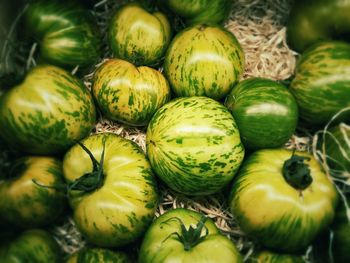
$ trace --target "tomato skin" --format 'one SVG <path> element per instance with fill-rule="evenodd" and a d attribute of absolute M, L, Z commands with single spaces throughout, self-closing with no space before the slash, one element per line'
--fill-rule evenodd
<path fill-rule="evenodd" d="M 252 263 L 254 262 L 257 263 L 302 263 L 306 262 L 301 258 L 303 257 L 295 255 L 289 254 L 281 254 L 270 251 L 264 250 L 259 252 L 254 255 L 253 256 L 250 261 L 247 262 Z"/>
<path fill-rule="evenodd" d="M 208 229 L 208 234 L 203 241 L 198 244 L 187 251 L 184 249 L 184 245 L 179 241 L 172 234 L 176 232 L 180 232 L 180 219 L 184 224 L 187 230 L 190 225 L 195 226 L 201 218 L 201 214 L 191 210 L 178 208 L 176 209 L 170 210 L 156 219 L 149 228 L 142 242 L 139 255 L 139 263 L 168 263 L 172 262 L 187 263 L 194 262 L 198 263 L 211 262 L 226 262 L 239 263 L 243 262 L 241 257 L 233 242 L 221 234 L 211 219 L 207 219 L 204 226 Z M 202 229 L 202 236 L 206 230 Z"/>
<path fill-rule="evenodd" d="M 293 187 L 286 181 L 282 174 L 282 169 L 284 162 L 292 156 L 292 152 L 284 149 L 263 149 L 255 152 L 246 159 L 233 183 L 230 199 L 230 208 L 242 230 L 248 235 L 254 238 L 265 247 L 268 248 L 286 252 L 297 252 L 305 248 L 312 242 L 316 235 L 325 229 L 333 220 L 338 199 L 336 188 L 313 157 L 309 154 L 301 152 L 294 153 L 311 159 L 309 161 L 305 160 L 309 167 L 311 176 L 313 180 L 311 184 L 304 190 L 300 190 Z"/>
<path fill-rule="evenodd" d="M 165 74 L 175 95 L 179 97 L 202 96 L 206 96 L 216 100 L 224 98 L 230 91 L 233 85 L 237 83 L 242 75 L 244 70 L 244 53 L 239 43 L 233 34 L 220 26 L 213 24 L 199 24 L 186 28 L 177 34 L 170 44 L 165 56 L 164 67 Z"/>
<path fill-rule="evenodd" d="M 160 72 L 152 68 L 144 66 L 136 67 L 132 64 L 126 61 L 118 59 L 110 59 L 100 66 L 96 71 L 94 75 L 93 88 L 93 95 L 103 113 L 110 119 L 120 121 L 127 124 L 135 126 L 142 126 L 148 124 L 155 111 L 170 99 L 170 90 L 168 82 Z"/>
<path fill-rule="evenodd" d="M 155 180 L 149 163 L 139 146 L 131 141 L 111 133 L 104 133 L 90 136 L 81 141 L 92 153 L 98 161 L 100 161 L 104 139 L 105 141 L 104 176 L 102 186 L 94 191 L 88 192 L 77 190 L 69 190 L 69 201 L 73 211 L 73 217 L 78 229 L 90 243 L 94 244 L 100 247 L 115 247 L 125 245 L 138 239 L 146 230 L 153 218 L 158 200 L 157 190 Z M 65 154 L 63 165 L 64 176 L 67 183 L 70 183 L 88 173 L 92 171 L 92 163 L 88 155 L 79 145 L 75 145 Z"/>
<path fill-rule="evenodd" d="M 32 229 L 26 231 L 22 233 L 15 239 L 0 247 L 0 262 L 7 263 L 29 262 L 42 263 L 57 263 L 61 262 L 61 252 L 59 246 L 53 237 L 47 232 L 43 230 L 37 229 Z"/>
<path fill-rule="evenodd" d="M 237 84 L 226 98 L 225 104 L 236 120 L 241 136 L 243 144 L 250 149 L 275 148 L 280 147 L 287 142 L 294 132 L 298 121 L 298 106 L 292 94 L 283 85 L 271 80 L 262 78 L 249 78 Z"/>
<path fill-rule="evenodd" d="M 88 90 L 80 80 L 66 71 L 55 66 L 47 65 L 41 65 L 32 69 L 27 75 L 25 79 L 22 83 L 8 91 L 0 97 L 0 136 L 12 147 L 32 154 L 47 155 L 61 153 L 71 146 L 75 141 L 85 137 L 90 133 L 95 123 L 96 117 L 96 112 L 92 97 Z"/>
<path fill-rule="evenodd" d="M 39 157 L 29 156 L 19 160 L 16 164 L 23 167 L 15 177 L 0 182 L 0 213 L 7 221 L 24 228 L 29 228 L 46 226 L 50 224 L 60 216 L 65 206 L 65 197 L 63 193 L 57 190 L 47 187 L 60 187 L 63 183 L 62 163 L 57 159 L 50 157 Z M 33 180 L 42 186 L 36 185 Z"/>
<path fill-rule="evenodd" d="M 131 3 L 125 5 L 118 10 L 113 17 L 109 25 L 108 38 L 109 44 L 116 58 L 124 59 L 138 66 L 144 65 L 149 66 L 153 66 L 157 65 L 164 54 L 170 41 L 171 34 L 171 30 L 169 22 L 166 16 L 162 12 L 149 13 L 138 4 L 136 3 Z"/>
<path fill-rule="evenodd" d="M 67 260 L 66 263 L 81 263 L 79 262 L 88 263 L 99 263 L 97 262 L 106 263 L 130 263 L 132 262 L 125 253 L 117 251 L 107 250 L 109 249 L 93 248 L 85 248 L 70 256 Z"/>

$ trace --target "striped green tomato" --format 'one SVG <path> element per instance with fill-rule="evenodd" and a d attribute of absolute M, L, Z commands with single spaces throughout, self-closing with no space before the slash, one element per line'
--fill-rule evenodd
<path fill-rule="evenodd" d="M 228 16 L 230 12 L 232 0 L 189 0 L 160 0 L 160 2 L 164 3 L 168 8 L 176 14 L 182 17 L 186 20 L 186 24 L 193 25 L 199 23 L 222 23 Z"/>
<path fill-rule="evenodd" d="M 232 241 L 220 233 L 212 220 L 195 211 L 179 208 L 170 210 L 156 219 L 149 228 L 142 242 L 139 255 L 139 263 L 168 263 L 172 262 L 183 263 L 196 262 L 194 263 L 220 262 L 241 263 L 243 261 L 237 249 Z"/>
<path fill-rule="evenodd" d="M 60 247 L 52 236 L 47 232 L 43 230 L 35 229 L 31 229 L 33 230 L 28 230 L 22 233 L 13 240 L 8 241 L 8 242 L 0 247 L 0 262 L 7 263 L 49 263 L 57 263 L 61 262 L 61 254 Z"/>
<path fill-rule="evenodd" d="M 13 166 L 11 170 L 12 173 L 10 178 L 0 182 L 0 213 L 4 219 L 11 223 L 24 228 L 39 227 L 49 225 L 60 216 L 65 206 L 65 198 L 64 194 L 52 188 L 62 185 L 63 181 L 62 164 L 58 159 L 51 157 L 38 157 L 30 156 L 18 160 Z M 44 186 L 39 186 L 39 184 Z"/>
<path fill-rule="evenodd" d="M 296 252 L 306 248 L 320 232 L 329 226 L 333 219 L 338 198 L 336 189 L 312 155 L 304 152 L 297 152 L 292 156 L 292 151 L 281 149 L 265 149 L 257 151 L 249 156 L 243 164 L 238 175 L 234 181 L 229 202 L 231 210 L 240 226 L 244 232 L 258 241 L 265 247 L 287 252 Z"/>
<path fill-rule="evenodd" d="M 70 256 L 67 260 L 66 263 L 99 263 L 99 262 L 104 263 L 130 263 L 132 262 L 125 253 L 122 252 L 99 248 L 85 248 Z"/>
<path fill-rule="evenodd" d="M 100 55 L 101 43 L 99 33 L 93 15 L 87 10 L 77 5 L 72 1 L 68 2 L 56 1 L 47 1 L 41 0 L 39 1 L 32 1 L 25 13 L 25 23 L 26 29 L 39 43 L 41 56 L 48 63 L 63 67 L 70 68 L 77 66 L 88 66 L 96 62 Z"/>
<path fill-rule="evenodd" d="M 132 125 L 140 126 L 148 124 L 151 118 L 158 108 L 159 108 L 170 99 L 170 89 L 167 81 L 163 75 L 158 71 L 152 68 L 144 66 L 136 67 L 132 64 L 126 61 L 118 59 L 110 59 L 101 65 L 95 72 L 93 86 L 93 93 L 95 100 L 104 114 L 110 119 L 120 121 Z"/>
<path fill-rule="evenodd" d="M 286 143 L 294 132 L 298 121 L 298 111 L 297 104 L 292 94 L 283 85 L 269 79 L 257 78 L 251 78 L 243 81 L 236 85 L 227 97 L 225 104 L 231 112 L 235 119 L 239 128 L 243 144 L 248 148 L 252 149 L 271 148 L 279 147 Z"/>
<path fill-rule="evenodd" d="M 0 136 L 12 146 L 23 151 L 35 154 L 51 154 L 64 151 L 76 141 L 88 135 L 94 126 L 96 115 L 95 108 L 92 97 L 88 90 L 80 80 L 64 70 L 54 66 L 42 65 L 34 68 L 29 72 L 23 82 L 10 90 L 0 97 Z"/>
<path fill-rule="evenodd" d="M 294 255 L 290 254 L 282 254 L 269 251 L 265 250 L 264 250 L 257 253 L 253 256 L 249 262 L 252 263 L 300 263 L 304 263 L 305 261 L 303 260 L 301 256 Z"/>
<path fill-rule="evenodd" d="M 134 241 L 144 233 L 153 219 L 158 199 L 155 182 L 150 165 L 141 149 L 133 142 L 111 133 L 91 135 L 82 141 L 87 149 L 83 149 L 81 145 L 75 145 L 65 154 L 63 165 L 64 176 L 69 186 L 69 199 L 73 212 L 73 217 L 77 227 L 90 243 L 103 247 L 114 247 L 124 245 Z M 93 163 L 86 150 L 90 151 L 95 160 Z"/>
<path fill-rule="evenodd" d="M 214 99 L 219 100 L 226 96 L 230 91 L 232 87 L 240 78 L 244 70 L 244 56 L 242 48 L 233 34 L 218 26 L 214 25 L 199 24 L 185 29 L 176 35 L 169 47 L 165 57 L 164 70 L 172 89 L 177 96 L 206 96 Z"/>
<path fill-rule="evenodd" d="M 148 126 L 146 139 L 147 151 L 152 167 L 159 177 L 171 188 L 179 192 L 190 195 L 205 195 L 217 192 L 231 181 L 241 163 L 244 156 L 244 150 L 235 121 L 227 109 L 221 104 L 212 99 L 205 97 L 189 97 L 187 98 L 178 98 L 166 104 L 156 112 Z"/>
<path fill-rule="evenodd" d="M 130 3 L 117 10 L 110 23 L 108 34 L 109 44 L 113 52 L 115 57 L 123 59 L 137 65 L 145 65 L 152 66 L 157 65 L 162 58 L 170 41 L 171 33 L 170 25 L 166 16 L 160 12 L 150 13 L 144 9 L 137 3 Z"/>
<path fill-rule="evenodd" d="M 346 43 L 332 41 L 334 42 L 323 42 L 315 45 L 303 53 L 300 60 L 297 65 L 295 77 L 291 83 L 290 88 L 298 104 L 300 112 L 300 117 L 307 123 L 311 125 L 324 125 L 329 122 L 332 117 L 339 111 L 344 108 L 350 106 L 350 44 Z M 350 116 L 349 111 L 337 119 L 338 121 L 349 120 Z"/>

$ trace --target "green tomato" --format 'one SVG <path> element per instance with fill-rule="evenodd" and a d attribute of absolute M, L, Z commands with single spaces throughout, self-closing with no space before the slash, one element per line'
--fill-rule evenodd
<path fill-rule="evenodd" d="M 231 6 L 232 2 L 229 0 L 168 0 L 159 0 L 163 4 L 176 14 L 182 17 L 186 20 L 186 24 L 191 25 L 199 23 L 222 23 L 228 16 L 231 10 Z"/>
<path fill-rule="evenodd" d="M 43 230 L 36 229 L 32 229 L 22 233 L 18 237 L 4 245 L 0 246 L 0 262 L 9 263 L 20 263 L 24 262 L 29 263 L 59 263 L 61 259 L 61 252 L 59 246 L 53 237 L 47 232 Z"/>
<path fill-rule="evenodd" d="M 263 149 L 255 152 L 246 159 L 233 183 L 232 190 L 229 202 L 231 210 L 241 228 L 245 233 L 258 241 L 265 247 L 286 252 L 296 252 L 306 248 L 320 232 L 329 226 L 333 219 L 338 198 L 337 191 L 333 183 L 326 175 L 312 155 L 304 152 L 297 152 L 292 156 L 293 152 L 283 149 Z"/>
<path fill-rule="evenodd" d="M 168 263 L 173 262 L 184 263 L 195 262 L 197 263 L 218 262 L 242 263 L 243 261 L 237 249 L 232 241 L 225 236 L 221 234 L 211 219 L 204 217 L 201 213 L 186 209 L 174 209 L 167 212 L 156 219 L 149 228 L 142 242 L 139 255 L 139 263 Z"/>
<path fill-rule="evenodd" d="M 73 212 L 74 220 L 78 229 L 90 243 L 103 247 L 115 247 L 128 244 L 139 238 L 146 230 L 153 218 L 158 199 L 154 177 L 149 163 L 141 149 L 133 142 L 111 133 L 90 136 L 83 140 L 81 145 L 75 145 L 65 154 L 63 165 L 64 176 L 68 184 L 68 196 Z"/>
<path fill-rule="evenodd" d="M 149 13 L 139 5 L 136 3 L 130 3 L 120 8 L 115 14 L 110 22 L 108 34 L 109 44 L 113 52 L 115 57 L 126 60 L 138 66 L 141 65 L 153 66 L 157 65 L 164 54 L 170 41 L 171 33 L 170 25 L 166 16 L 162 12 Z"/>
<path fill-rule="evenodd" d="M 314 126 L 323 126 L 327 124 L 336 113 L 345 108 L 350 106 L 350 44 L 346 43 L 333 41 L 320 43 L 313 46 L 303 53 L 297 65 L 295 76 L 290 85 L 290 89 L 297 101 L 299 108 L 300 117 L 308 124 Z M 337 122 L 348 121 L 350 117 L 350 110 L 337 118 Z"/>
<path fill-rule="evenodd" d="M 298 121 L 298 111 L 297 104 L 292 94 L 283 85 L 271 80 L 260 78 L 251 78 L 241 82 L 235 86 L 229 95 L 227 96 L 225 104 L 231 112 L 235 119 L 239 128 L 243 144 L 248 148 L 252 149 L 271 148 L 279 147 L 286 143 L 294 132 Z"/>
<path fill-rule="evenodd" d="M 350 25 L 350 0 L 307 0 L 309 1 L 299 0 L 294 3 L 288 20 L 287 31 L 288 42 L 290 43 L 291 47 L 298 51 L 302 51 L 314 44 L 321 41 L 336 39 L 349 39 Z"/>
<path fill-rule="evenodd" d="M 65 206 L 65 197 L 63 193 L 53 188 L 62 186 L 63 181 L 62 162 L 52 157 L 38 157 L 30 156 L 18 160 L 12 167 L 12 177 L 0 182 L 0 213 L 5 220 L 21 227 L 28 228 L 46 226 L 50 224 L 60 216 Z"/>
<path fill-rule="evenodd" d="M 151 163 L 152 167 L 157 174 L 169 187 L 178 192 L 190 195 L 206 195 L 214 193 L 220 190 L 230 182 L 234 176 L 244 157 L 244 148 L 241 142 L 239 132 L 234 119 L 227 109 L 220 103 L 212 99 L 205 97 L 188 97 L 186 98 L 178 98 L 166 104 L 156 112 L 148 126 L 146 139 L 147 153 Z"/>
<path fill-rule="evenodd" d="M 32 1 L 25 13 L 25 22 L 26 30 L 39 42 L 40 48 L 40 54 L 45 61 L 51 64 L 68 68 L 72 68 L 76 66 L 81 66 L 83 67 L 91 65 L 96 62 L 100 55 L 101 43 L 99 33 L 93 15 L 88 11 L 76 4 L 72 1 L 68 2 L 60 1 L 47 1 L 41 0 L 39 1 Z"/>
<path fill-rule="evenodd" d="M 295 255 L 289 254 L 282 254 L 269 251 L 265 250 L 264 250 L 259 252 L 252 256 L 249 262 L 252 263 L 302 263 L 306 262 L 301 258 L 303 257 Z"/>
<path fill-rule="evenodd" d="M 66 263 L 100 263 L 98 262 L 105 263 L 131 263 L 131 261 L 125 253 L 117 251 L 107 250 L 109 249 L 93 248 L 86 248 L 77 252 L 72 255 L 67 259 Z"/>
<path fill-rule="evenodd" d="M 88 90 L 79 79 L 64 70 L 54 66 L 42 65 L 34 68 L 29 72 L 23 82 L 10 90 L 0 97 L 0 136 L 13 147 L 29 153 L 46 155 L 57 153 L 64 151 L 68 148 L 76 141 L 88 135 L 94 126 L 96 115 L 95 108 L 92 97 Z"/>
<path fill-rule="evenodd" d="M 117 59 L 110 59 L 101 65 L 96 71 L 94 77 L 93 88 L 92 88 L 94 97 L 103 113 L 110 119 L 120 121 L 131 125 L 140 126 L 148 124 L 151 118 L 158 108 L 159 108 L 170 99 L 170 89 L 167 81 L 163 75 L 155 69 L 144 66 L 140 67 L 136 67 L 129 62 Z"/>
<path fill-rule="evenodd" d="M 238 82 L 244 70 L 244 55 L 241 47 L 234 35 L 230 32 L 218 26 L 214 25 L 199 24 L 192 27 L 186 28 L 175 36 L 170 45 L 165 56 L 164 71 L 174 92 L 178 96 L 206 96 L 218 100 L 224 98 L 231 90 L 233 85 Z"/>

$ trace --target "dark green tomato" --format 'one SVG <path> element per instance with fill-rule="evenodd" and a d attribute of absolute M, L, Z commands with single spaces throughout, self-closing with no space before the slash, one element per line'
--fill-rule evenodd
<path fill-rule="evenodd" d="M 272 80 L 260 78 L 250 78 L 239 83 L 233 89 L 226 99 L 225 105 L 231 112 L 235 119 L 239 129 L 243 144 L 248 148 L 252 149 L 271 148 L 279 147 L 286 143 L 294 132 L 298 121 L 298 110 L 296 102 L 293 96 L 286 87 Z"/>
<path fill-rule="evenodd" d="M 263 149 L 255 152 L 248 157 L 241 167 L 238 174 L 233 182 L 229 203 L 232 212 L 240 227 L 246 234 L 255 239 L 264 247 L 289 253 L 298 252 L 309 246 L 315 237 L 329 226 L 333 220 L 338 199 L 337 191 L 332 181 L 327 176 L 317 161 L 309 154 L 305 152 L 295 152 L 292 159 L 293 152 L 283 149 Z M 299 160 L 295 159 L 296 155 Z"/>
<path fill-rule="evenodd" d="M 312 45 L 320 41 L 336 39 L 345 39 L 350 40 L 349 36 L 350 30 L 350 0 L 310 0 L 308 1 L 300 0 L 295 2 L 290 14 L 287 27 L 287 34 L 288 40 L 292 48 L 300 52 Z"/>
<path fill-rule="evenodd" d="M 299 108 L 300 118 L 304 120 L 307 124 L 314 126 L 323 126 L 327 124 L 336 113 L 345 108 L 350 106 L 350 44 L 333 41 L 331 42 L 324 42 L 313 46 L 303 53 L 297 65 L 296 69 L 295 78 L 291 81 L 290 89 L 297 101 Z M 338 122 L 350 120 L 350 110 L 340 116 L 336 121 Z"/>
<path fill-rule="evenodd" d="M 240 254 L 232 241 L 220 233 L 212 220 L 197 212 L 186 209 L 174 209 L 167 212 L 156 219 L 149 228 L 142 242 L 139 254 L 139 263 L 166 263 L 170 262 L 185 263 L 196 262 L 194 263 L 222 262 L 239 263 L 243 262 Z"/>
<path fill-rule="evenodd" d="M 29 6 L 25 14 L 25 22 L 26 28 L 30 35 L 33 35 L 40 45 L 40 53 L 44 60 L 52 64 L 69 68 L 80 66 L 84 67 L 91 65 L 96 62 L 100 55 L 100 48 L 101 46 L 99 33 L 93 16 L 89 11 L 77 5 L 72 1 L 68 2 L 56 1 L 33 1 Z"/>
<path fill-rule="evenodd" d="M 66 262 L 67 263 L 130 263 L 132 262 L 125 253 L 117 251 L 107 250 L 109 249 L 93 248 L 86 248 L 77 252 L 70 256 Z"/>
<path fill-rule="evenodd" d="M 78 229 L 90 243 L 103 247 L 115 247 L 125 245 L 135 241 L 143 234 L 152 221 L 157 206 L 158 196 L 155 180 L 149 163 L 141 149 L 133 142 L 112 133 L 104 133 L 86 137 L 82 142 L 94 157 L 95 162 L 91 162 L 91 157 L 81 145 L 75 145 L 67 151 L 64 158 L 63 165 L 64 176 L 70 187 L 68 192 L 70 204 L 73 210 L 74 220 Z"/>
<path fill-rule="evenodd" d="M 0 247 L 0 262 L 3 263 L 57 263 L 61 262 L 61 252 L 59 246 L 53 237 L 46 231 L 37 229 L 33 229 L 22 233 L 15 239 Z"/>
<path fill-rule="evenodd" d="M 301 256 L 294 255 L 290 254 L 282 254 L 269 251 L 265 250 L 259 252 L 252 256 L 250 260 L 247 262 L 252 263 L 305 263 Z"/>
<path fill-rule="evenodd" d="M 171 188 L 179 192 L 190 195 L 205 195 L 212 194 L 220 190 L 231 181 L 239 167 L 244 157 L 244 148 L 241 142 L 239 131 L 234 119 L 227 109 L 220 103 L 212 99 L 205 97 L 188 97 L 176 99 L 166 104 L 157 111 L 151 120 L 148 126 L 146 139 L 147 153 L 153 169 L 162 180 Z"/>
<path fill-rule="evenodd" d="M 342 123 L 333 127 L 328 131 L 324 134 L 321 133 L 320 135 L 325 147 L 325 154 L 327 157 L 327 163 L 331 169 L 331 173 L 337 176 L 348 178 L 350 178 L 350 126 L 345 124 L 346 123 Z M 322 152 L 323 150 L 322 145 L 319 150 Z"/>
<path fill-rule="evenodd" d="M 194 96 L 206 96 L 218 100 L 224 98 L 231 90 L 233 85 L 238 82 L 244 70 L 244 56 L 243 51 L 239 43 L 233 34 L 218 26 L 214 25 L 198 24 L 198 25 L 187 28 L 177 34 L 171 43 L 168 49 L 165 57 L 164 70 L 166 76 L 169 81 L 171 87 L 176 95 L 185 97 Z"/>
<path fill-rule="evenodd" d="M 170 25 L 166 16 L 160 12 L 150 13 L 148 12 L 139 5 L 135 3 L 131 3 L 124 6 L 117 11 L 110 22 L 108 35 L 109 39 L 109 44 L 116 58 L 124 59 L 138 66 L 142 65 L 153 66 L 157 65 L 164 55 L 165 52 L 170 41 L 171 33 Z"/>
<path fill-rule="evenodd" d="M 62 213 L 65 203 L 65 198 L 64 194 L 52 188 L 62 186 L 63 180 L 62 163 L 57 159 L 50 157 L 27 157 L 19 160 L 14 164 L 9 173 L 13 173 L 10 178 L 0 182 L 0 213 L 4 219 L 13 224 L 26 228 L 46 226 L 52 223 Z M 36 185 L 33 181 L 37 183 Z"/>
<path fill-rule="evenodd" d="M 166 8 L 167 7 L 176 14 L 185 19 L 187 25 L 193 25 L 199 23 L 222 23 L 228 16 L 230 12 L 232 0 L 186 0 L 160 0 L 160 2 L 165 4 Z"/>
<path fill-rule="evenodd" d="M 46 155 L 64 151 L 76 141 L 88 135 L 94 126 L 96 115 L 95 108 L 92 97 L 88 90 L 79 79 L 64 70 L 54 66 L 42 65 L 34 68 L 29 72 L 23 82 L 10 90 L 0 97 L 0 134 L 7 143 L 16 148 L 29 153 Z"/>

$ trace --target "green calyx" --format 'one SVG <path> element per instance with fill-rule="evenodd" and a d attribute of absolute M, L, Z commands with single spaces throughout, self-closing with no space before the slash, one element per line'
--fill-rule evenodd
<path fill-rule="evenodd" d="M 93 166 L 93 170 L 90 172 L 83 175 L 72 182 L 65 184 L 54 186 L 46 186 L 40 184 L 34 180 L 32 181 L 37 185 L 42 187 L 51 188 L 68 193 L 73 190 L 80 191 L 87 193 L 93 192 L 103 186 L 104 178 L 104 172 L 103 168 L 105 148 L 105 138 L 103 138 L 103 148 L 100 161 L 99 163 L 91 152 L 85 145 L 80 142 L 76 142 L 89 156 L 92 162 Z"/>
<path fill-rule="evenodd" d="M 206 216 L 202 216 L 195 227 L 191 226 L 190 225 L 188 229 L 187 230 L 185 224 L 178 218 L 177 217 L 171 218 L 164 222 L 162 223 L 165 223 L 171 220 L 178 220 L 180 224 L 181 229 L 180 233 L 178 232 L 171 233 L 163 242 L 165 241 L 172 236 L 177 240 L 183 244 L 184 248 L 185 251 L 189 251 L 204 240 L 208 234 L 208 230 L 205 226 L 205 221 L 206 223 L 207 218 Z M 203 227 L 205 230 L 205 232 L 202 236 L 202 231 Z"/>
<path fill-rule="evenodd" d="M 283 176 L 288 184 L 295 188 L 299 190 L 303 190 L 307 188 L 312 182 L 313 180 L 311 176 L 309 166 L 308 164 L 303 161 L 305 161 L 311 160 L 309 159 L 311 158 L 297 155 L 295 155 L 293 151 L 292 157 L 284 162 L 283 169 L 282 167 Z"/>

